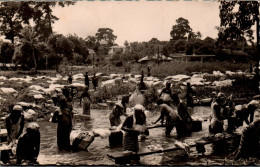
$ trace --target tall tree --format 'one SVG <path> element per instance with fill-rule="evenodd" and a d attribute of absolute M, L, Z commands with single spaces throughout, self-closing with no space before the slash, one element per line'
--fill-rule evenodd
<path fill-rule="evenodd" d="M 97 41 L 95 36 L 88 36 L 85 40 L 86 44 L 88 48 L 94 49 L 95 46 Z"/>
<path fill-rule="evenodd" d="M 85 63 L 85 61 L 87 58 L 89 54 L 87 46 L 84 40 L 76 35 L 70 35 L 67 37 L 74 45 L 74 53 L 75 53 L 79 54 L 76 56 L 79 61 L 79 58 L 81 58 L 81 63 Z"/>
<path fill-rule="evenodd" d="M 12 58 L 14 53 L 14 48 L 13 44 L 12 44 L 9 42 L 6 42 L 2 43 L 0 47 L 1 49 L 0 54 L 0 58 L 1 62 L 5 65 L 7 63 L 11 63 Z"/>
<path fill-rule="evenodd" d="M 116 37 L 113 33 L 113 30 L 109 28 L 99 28 L 97 33 L 96 34 L 96 38 L 98 42 L 102 41 L 103 40 L 107 42 L 108 44 L 108 46 L 113 46 L 114 41 L 116 40 L 117 36 Z"/>
<path fill-rule="evenodd" d="M 37 33 L 41 34 L 41 38 L 45 41 L 47 41 L 48 37 L 53 33 L 52 26 L 52 24 L 56 21 L 60 19 L 53 15 L 53 10 L 51 9 L 58 5 L 62 7 L 63 7 L 76 4 L 73 2 L 68 1 L 64 2 L 58 1 L 60 2 L 51 1 L 53 2 L 34 2 L 34 12 L 33 19 L 35 23 L 35 29 L 37 32 Z"/>
<path fill-rule="evenodd" d="M 27 26 L 29 27 L 24 28 L 19 35 L 20 35 L 20 37 L 22 45 L 26 45 L 30 47 L 32 51 L 32 57 L 34 62 L 35 74 L 37 71 L 37 59 L 35 53 L 36 48 L 40 45 L 39 37 L 34 29 L 34 28 Z"/>
<path fill-rule="evenodd" d="M 33 10 L 30 6 L 29 3 L 31 2 L 24 3 L 26 2 L 1 2 L 0 5 L 0 34 L 5 36 L 5 38 L 11 40 L 12 43 L 14 43 L 14 39 L 18 36 L 23 27 L 22 25 L 25 24 L 27 24 L 28 26 L 30 18 L 32 18 L 33 14 Z"/>
<path fill-rule="evenodd" d="M 225 26 L 224 34 L 223 32 L 222 37 L 225 39 L 230 39 L 231 41 L 243 38 L 245 38 L 245 36 L 252 36 L 251 26 L 252 27 L 256 22 L 256 26 L 257 48 L 257 53 L 254 55 L 257 67 L 256 69 L 258 69 L 259 63 L 259 55 L 260 51 L 259 38 L 259 2 L 257 1 L 226 1 L 222 0 L 221 2 L 220 0 L 220 12 L 221 26 Z M 259 92 L 259 70 L 257 70 L 255 75 L 256 81 L 254 86 L 256 86 L 254 88 L 257 93 Z M 238 6 L 238 11 L 237 9 Z"/>
<path fill-rule="evenodd" d="M 192 32 L 192 30 L 189 24 L 189 21 L 188 20 L 181 17 L 176 20 L 176 24 L 177 23 L 175 26 L 174 24 L 170 33 L 171 36 L 174 41 L 181 39 L 187 39 L 188 35 L 188 34 Z"/>
<path fill-rule="evenodd" d="M 48 36 L 52 33 L 52 25 L 58 18 L 51 13 L 53 13 L 52 8 L 56 6 L 58 3 L 58 5 L 63 7 L 66 5 L 72 5 L 76 2 L 68 2 L 70 1 L 62 2 L 38 2 L 28 1 L 16 2 L 12 2 L 8 1 L 10 2 L 1 2 L 0 5 L 0 31 L 1 35 L 3 35 L 8 39 L 12 41 L 14 44 L 14 40 L 18 35 L 22 29 L 24 25 L 27 26 L 29 25 L 29 22 L 32 18 L 35 24 L 35 30 L 38 34 L 42 34 L 41 38 L 45 40 L 49 37 Z"/>
<path fill-rule="evenodd" d="M 259 13 L 259 5 L 258 1 L 226 1 L 222 0 L 221 2 L 220 0 L 220 15 L 221 22 L 220 26 L 225 27 L 220 31 L 219 36 L 226 42 L 231 42 L 233 41 L 243 39 L 241 38 L 246 37 L 251 41 L 253 37 L 252 36 L 253 34 L 251 28 L 255 23 L 258 19 Z"/>
<path fill-rule="evenodd" d="M 52 52 L 56 54 L 57 55 L 64 57 L 62 58 L 67 58 L 68 60 L 72 60 L 74 51 L 74 44 L 69 39 L 64 36 L 60 34 L 53 34 L 55 35 L 51 35 L 48 40 L 48 43 L 47 43 Z"/>

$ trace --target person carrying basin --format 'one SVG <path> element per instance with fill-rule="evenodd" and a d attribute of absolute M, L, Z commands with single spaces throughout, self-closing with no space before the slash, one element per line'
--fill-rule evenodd
<path fill-rule="evenodd" d="M 162 99 L 159 99 L 157 102 L 158 107 L 161 114 L 159 118 L 154 122 L 152 123 L 155 124 L 161 120 L 161 125 L 163 125 L 164 121 L 165 116 L 166 118 L 166 128 L 165 133 L 166 137 L 170 137 L 170 134 L 173 128 L 179 123 L 181 119 L 177 111 L 172 108 L 168 105 L 164 103 Z M 180 132 L 179 134 L 181 134 Z"/>

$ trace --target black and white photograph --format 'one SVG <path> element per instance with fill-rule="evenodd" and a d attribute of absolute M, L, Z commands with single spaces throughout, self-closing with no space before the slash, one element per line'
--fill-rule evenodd
<path fill-rule="evenodd" d="M 32 165 L 41 166 L 126 166 L 231 166 L 235 165 L 260 166 L 260 82 L 259 70 L 260 54 L 259 13 L 260 1 L 190 0 L 96 0 L 74 1 L 8 1 L 0 0 L 0 166 Z"/>

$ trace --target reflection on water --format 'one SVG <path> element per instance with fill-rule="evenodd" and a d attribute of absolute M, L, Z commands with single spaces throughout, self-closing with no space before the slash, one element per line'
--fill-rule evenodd
<path fill-rule="evenodd" d="M 107 154 L 111 153 L 120 152 L 124 150 L 121 148 L 109 148 L 108 139 L 103 139 L 96 137 L 93 143 L 89 146 L 88 151 L 70 152 L 58 151 L 57 144 L 56 136 L 56 132 L 57 124 L 52 123 L 48 122 L 39 122 L 41 134 L 41 148 L 40 152 L 39 159 L 40 164 L 48 164 L 93 165 L 113 165 L 114 161 L 108 159 Z M 212 162 L 217 165 L 222 163 L 223 157 L 227 155 L 227 153 L 219 156 L 212 156 L 212 146 L 208 145 L 206 147 L 206 151 L 204 156 L 198 155 L 195 149 L 191 149 L 191 154 L 187 160 L 183 160 L 179 155 L 183 155 L 183 151 L 170 152 L 157 154 L 141 157 L 141 163 L 145 165 L 176 165 L 174 164 L 181 165 L 187 164 L 194 165 L 205 165 L 209 164 L 208 160 L 204 158 L 209 157 Z M 77 119 L 74 123 L 74 128 L 82 128 L 90 131 L 96 128 L 107 128 L 110 126 L 108 118 L 110 111 L 104 110 L 91 110 L 91 118 L 83 119 L 81 120 Z M 173 146 L 173 141 L 176 136 L 176 130 L 174 129 L 171 134 L 173 138 L 165 138 L 164 132 L 164 128 L 150 129 L 150 136 L 145 140 L 139 143 L 141 151 L 149 151 L 148 146 L 151 145 L 159 145 L 163 148 L 168 148 Z M 194 132 L 191 137 L 185 139 L 185 142 L 192 143 L 194 139 L 197 139 L 207 135 L 208 133 L 208 129 L 209 121 L 205 121 L 203 124 L 203 130 L 199 132 Z M 197 116 L 206 120 L 210 114 L 210 107 L 196 107 L 192 113 L 193 116 Z M 158 118 L 159 113 L 150 113 L 147 117 L 148 124 Z"/>

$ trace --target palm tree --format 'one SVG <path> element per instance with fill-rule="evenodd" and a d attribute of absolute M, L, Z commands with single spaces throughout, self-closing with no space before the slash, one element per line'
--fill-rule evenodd
<path fill-rule="evenodd" d="M 37 62 L 35 54 L 35 49 L 39 46 L 40 42 L 38 39 L 39 36 L 38 35 L 34 29 L 35 28 L 33 28 L 29 26 L 23 29 L 19 35 L 20 35 L 21 44 L 23 45 L 26 44 L 30 46 L 32 50 L 32 55 L 34 63 L 34 67 L 35 67 L 34 71 L 36 74 L 37 70 Z"/>

